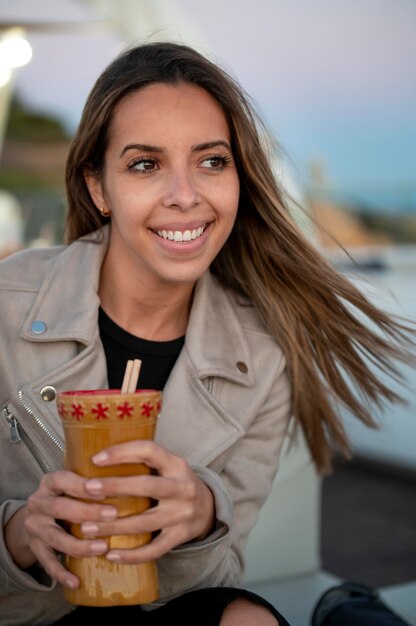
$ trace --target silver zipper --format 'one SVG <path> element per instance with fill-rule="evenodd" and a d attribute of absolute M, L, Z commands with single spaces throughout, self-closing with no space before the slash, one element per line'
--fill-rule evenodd
<path fill-rule="evenodd" d="M 17 443 L 21 441 L 21 437 L 20 436 L 18 427 L 18 423 L 14 415 L 9 411 L 8 407 L 4 407 L 3 411 L 5 418 L 9 425 L 10 431 L 10 437 L 11 443 Z"/>
<path fill-rule="evenodd" d="M 213 377 L 208 377 L 207 385 L 207 389 L 210 394 L 212 394 L 213 388 Z"/>
<path fill-rule="evenodd" d="M 23 394 L 21 390 L 18 390 L 18 396 L 19 400 L 25 410 L 33 417 L 37 424 L 43 431 L 61 451 L 64 451 L 64 445 L 53 433 L 45 424 L 34 412 L 27 404 L 23 398 Z"/>
<path fill-rule="evenodd" d="M 22 427 L 14 415 L 9 411 L 8 407 L 4 407 L 3 412 L 10 428 L 10 439 L 13 444 L 16 444 L 22 441 L 30 451 L 41 468 L 46 473 L 52 471 L 52 468 L 47 461 L 37 446 L 33 442 Z"/>
<path fill-rule="evenodd" d="M 25 401 L 21 390 L 18 390 L 18 396 L 19 400 L 24 409 L 32 416 L 36 423 L 59 450 L 64 451 L 64 443 L 60 441 L 46 425 L 34 412 L 31 408 Z M 19 423 L 19 434 L 36 459 L 38 463 L 45 473 L 52 471 L 52 468 L 47 461 L 39 449 L 25 432 Z"/>

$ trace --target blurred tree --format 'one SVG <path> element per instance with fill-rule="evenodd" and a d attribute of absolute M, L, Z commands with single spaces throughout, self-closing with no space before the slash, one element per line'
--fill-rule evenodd
<path fill-rule="evenodd" d="M 24 224 L 24 245 L 32 245 L 40 240 L 43 244 L 47 239 L 50 243 L 61 242 L 65 209 L 64 175 L 66 159 L 71 138 L 62 122 L 54 116 L 34 111 L 15 96 L 11 103 L 6 126 L 0 165 L 0 188 L 14 194 L 22 208 Z"/>
<path fill-rule="evenodd" d="M 65 161 L 69 146 L 70 137 L 64 125 L 58 118 L 34 111 L 29 108 L 15 96 L 12 100 L 5 132 L 5 137 L 1 156 L 0 187 L 19 194 L 22 190 L 39 189 L 63 190 Z"/>
<path fill-rule="evenodd" d="M 69 139 L 68 133 L 61 121 L 56 118 L 37 112 L 33 111 L 20 101 L 19 96 L 14 96 L 10 106 L 9 117 L 6 129 L 6 137 L 13 140 L 24 141 L 39 142 L 43 143 L 48 142 L 61 142 Z"/>

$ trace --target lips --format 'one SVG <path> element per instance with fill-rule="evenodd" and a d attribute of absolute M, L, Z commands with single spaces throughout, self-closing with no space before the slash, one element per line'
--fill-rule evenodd
<path fill-rule="evenodd" d="M 196 240 L 202 235 L 206 228 L 206 225 L 190 230 L 191 229 L 182 230 L 159 230 L 153 231 L 160 237 L 164 239 L 180 243 L 184 243 Z"/>

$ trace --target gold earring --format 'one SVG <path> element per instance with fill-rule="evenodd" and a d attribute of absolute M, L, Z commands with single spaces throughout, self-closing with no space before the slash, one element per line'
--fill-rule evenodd
<path fill-rule="evenodd" d="M 111 216 L 111 210 L 106 210 L 104 207 L 100 209 L 99 210 L 101 214 L 104 218 L 107 218 Z"/>

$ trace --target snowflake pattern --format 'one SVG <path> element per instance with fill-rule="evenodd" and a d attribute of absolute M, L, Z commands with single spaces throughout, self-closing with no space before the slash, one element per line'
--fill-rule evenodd
<path fill-rule="evenodd" d="M 84 418 L 85 412 L 83 406 L 79 403 L 73 403 L 71 406 L 71 416 L 75 418 L 78 422 L 83 416 Z"/>
<path fill-rule="evenodd" d="M 109 417 L 108 414 L 109 409 L 108 405 L 106 405 L 100 402 L 97 403 L 97 404 L 93 406 L 91 412 L 95 415 L 95 419 L 99 420 L 103 419 L 107 419 Z"/>
<path fill-rule="evenodd" d="M 124 403 L 117 406 L 117 415 L 119 419 L 123 419 L 125 417 L 130 417 L 133 415 L 134 407 L 130 404 L 128 402 L 124 402 Z"/>
<path fill-rule="evenodd" d="M 67 418 L 68 414 L 68 413 L 65 402 L 61 401 L 58 405 L 58 411 L 60 415 L 61 415 L 63 419 Z"/>
<path fill-rule="evenodd" d="M 102 402 L 96 402 L 90 408 L 87 403 L 78 402 L 72 401 L 69 405 L 63 401 L 59 401 L 58 409 L 59 413 L 63 419 L 67 420 L 68 418 L 79 421 L 90 416 L 96 421 L 100 421 L 110 419 L 113 415 L 119 420 L 123 420 L 126 418 L 132 418 L 136 415 L 147 417 L 157 416 L 160 412 L 161 404 L 160 400 L 154 402 L 147 399 L 138 405 L 127 401 L 123 401 L 117 404 Z"/>
<path fill-rule="evenodd" d="M 153 408 L 153 404 L 150 402 L 144 402 L 141 408 L 141 415 L 142 415 L 146 417 L 150 417 L 152 413 Z"/>

